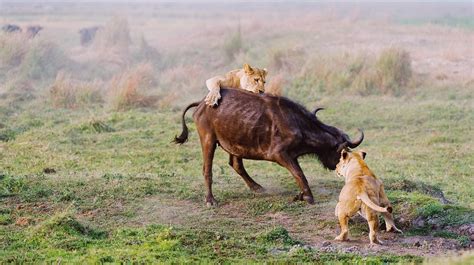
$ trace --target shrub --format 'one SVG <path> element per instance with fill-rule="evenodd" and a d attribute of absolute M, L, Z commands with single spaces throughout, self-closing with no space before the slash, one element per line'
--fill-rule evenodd
<path fill-rule="evenodd" d="M 115 110 L 126 110 L 135 107 L 151 107 L 155 105 L 158 99 L 158 96 L 149 95 L 147 93 L 154 84 L 155 80 L 153 76 L 153 66 L 149 63 L 143 63 L 114 76 L 110 82 L 109 87 L 108 98 L 110 106 Z"/>

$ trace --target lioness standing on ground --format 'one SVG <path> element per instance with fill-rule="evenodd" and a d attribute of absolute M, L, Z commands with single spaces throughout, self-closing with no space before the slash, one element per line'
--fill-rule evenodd
<path fill-rule="evenodd" d="M 267 73 L 267 69 L 252 68 L 249 64 L 244 64 L 243 69 L 239 69 L 233 70 L 224 75 L 216 76 L 207 80 L 206 85 L 209 90 L 209 92 L 205 99 L 206 104 L 210 106 L 214 106 L 218 105 L 218 100 L 221 98 L 220 93 L 220 88 L 222 87 L 238 89 L 243 89 L 255 93 L 265 93 L 265 80 Z"/>
<path fill-rule="evenodd" d="M 366 153 L 361 151 L 359 152 L 353 152 L 342 150 L 340 161 L 336 167 L 336 173 L 345 178 L 345 184 L 339 196 L 339 200 L 336 206 L 335 215 L 338 217 L 341 228 L 341 234 L 334 239 L 343 241 L 347 240 L 349 232 L 348 227 L 349 218 L 358 212 L 368 221 L 369 229 L 369 238 L 371 244 L 381 244 L 382 242 L 376 238 L 376 233 L 378 226 L 378 221 L 377 212 L 382 213 L 386 226 L 386 230 L 401 232 L 394 224 L 391 205 L 385 193 L 383 186 L 382 181 L 376 177 L 368 167 L 364 160 Z"/>

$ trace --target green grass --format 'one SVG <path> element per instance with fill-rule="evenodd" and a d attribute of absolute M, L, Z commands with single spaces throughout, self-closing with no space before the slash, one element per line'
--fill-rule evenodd
<path fill-rule="evenodd" d="M 3 246 L 5 251 L 0 254 L 0 261 L 21 263 L 28 262 L 37 262 L 96 263 L 112 262 L 117 263 L 153 263 L 157 262 L 176 263 L 202 262 L 223 263 L 277 263 L 281 264 L 299 262 L 322 263 L 331 262 L 349 264 L 356 264 L 369 262 L 375 264 L 382 264 L 388 262 L 407 262 L 420 261 L 420 259 L 412 256 L 395 256 L 383 255 L 379 257 L 363 257 L 358 255 L 325 253 L 301 247 L 289 236 L 287 231 L 280 226 L 256 236 L 189 229 L 176 229 L 172 227 L 157 225 L 152 225 L 141 228 L 119 228 L 107 233 L 95 230 L 83 225 L 69 214 L 62 213 L 31 229 L 26 233 L 6 233 L 1 229 L 0 233 L 8 244 Z"/>
<path fill-rule="evenodd" d="M 171 140 L 180 130 L 180 111 L 134 110 L 119 112 L 50 109 L 43 107 L 38 110 L 25 110 L 13 116 L 5 115 L 2 123 L 14 132 L 14 137 L 1 143 L 0 164 L 0 199 L 4 205 L 0 210 L 0 241 L 2 262 L 87 262 L 195 262 L 252 263 L 266 260 L 271 263 L 302 262 L 382 263 L 420 261 L 419 257 L 382 255 L 366 257 L 354 254 L 328 253 L 300 246 L 304 241 L 292 237 L 285 226 L 270 227 L 256 220 L 270 214 L 285 214 L 303 220 L 311 215 L 318 221 L 315 227 L 334 230 L 337 220 L 318 216 L 328 209 L 326 205 L 334 201 L 343 182 L 332 172 L 326 171 L 311 157 L 302 158 L 301 162 L 320 207 L 312 208 L 303 203 L 289 203 L 298 190 L 294 180 L 286 170 L 270 162 L 246 161 L 247 170 L 262 185 L 270 189 L 266 195 L 253 195 L 227 164 L 228 156 L 220 150 L 216 153 L 214 172 L 214 193 L 222 206 L 183 220 L 180 225 L 172 227 L 155 218 L 146 202 L 155 199 L 165 205 L 167 200 L 203 205 L 204 191 L 201 169 L 201 151 L 194 124 L 188 119 L 191 133 L 189 142 L 182 146 L 172 145 Z M 472 126 L 473 108 L 462 99 L 448 100 L 381 97 L 345 97 L 333 98 L 328 96 L 316 104 L 308 101 L 306 105 L 328 107 L 318 115 L 324 122 L 339 127 L 353 136 L 359 126 L 365 130 L 366 138 L 361 147 L 367 151 L 367 163 L 385 183 L 396 214 L 412 220 L 418 217 L 437 220 L 441 227 L 474 222 L 472 181 L 470 164 L 474 162 L 471 137 L 465 133 Z M 465 245 L 466 237 L 426 227 L 407 231 L 413 234 L 419 233 L 454 239 Z M 364 237 L 367 224 L 354 224 L 352 235 Z M 243 218 L 224 218 L 228 213 L 226 204 L 236 208 L 235 214 Z M 26 227 L 14 224 L 21 217 L 30 220 Z M 441 204 L 439 197 L 443 195 L 454 204 Z M 147 220 L 141 225 L 131 225 L 139 220 Z M 55 173 L 43 173 L 47 169 L 54 169 Z M 216 219 L 206 220 L 211 213 Z"/>

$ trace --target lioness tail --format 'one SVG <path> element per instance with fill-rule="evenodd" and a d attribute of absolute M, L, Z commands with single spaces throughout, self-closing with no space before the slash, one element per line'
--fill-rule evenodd
<path fill-rule="evenodd" d="M 199 102 L 194 102 L 187 106 L 183 112 L 182 117 L 182 132 L 179 136 L 175 136 L 175 138 L 173 142 L 177 144 L 182 144 L 186 142 L 188 138 L 188 129 L 185 122 L 185 115 L 186 113 L 190 108 L 198 106 L 201 103 Z"/>
<path fill-rule="evenodd" d="M 387 208 L 384 208 L 377 205 L 368 197 L 367 193 L 363 192 L 356 197 L 361 200 L 369 207 L 374 210 L 378 212 L 388 212 Z"/>

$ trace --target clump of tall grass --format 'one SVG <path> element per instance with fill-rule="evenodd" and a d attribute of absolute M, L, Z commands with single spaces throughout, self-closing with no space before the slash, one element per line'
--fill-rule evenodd
<path fill-rule="evenodd" d="M 149 63 L 141 63 L 121 73 L 114 76 L 109 83 L 108 96 L 109 105 L 115 110 L 125 110 L 136 107 L 151 107 L 155 105 L 158 100 L 158 96 L 150 94 L 150 90 L 155 84 L 155 80 L 153 74 L 153 66 Z"/>
<path fill-rule="evenodd" d="M 53 78 L 57 73 L 61 69 L 72 63 L 62 50 L 54 43 L 40 38 L 31 39 L 28 50 L 24 57 L 20 67 L 22 73 L 27 77 L 33 79 L 40 79 Z"/>
<path fill-rule="evenodd" d="M 84 81 L 73 79 L 71 75 L 64 72 L 65 71 L 60 71 L 57 75 L 49 91 L 49 97 L 53 106 L 63 108 L 74 108 L 93 105 L 102 103 L 103 101 L 101 90 L 103 85 L 102 82 L 97 80 L 93 81 Z"/>
<path fill-rule="evenodd" d="M 379 85 L 383 93 L 399 93 L 408 83 L 412 75 L 411 61 L 410 56 L 408 52 L 402 49 L 394 48 L 390 48 L 383 51 L 380 55 L 376 63 L 376 67 L 377 73 L 379 80 Z"/>
<path fill-rule="evenodd" d="M 23 34 L 12 33 L 14 34 L 0 34 L 0 68 L 6 72 L 13 71 L 22 75 L 26 78 L 33 79 L 42 79 L 53 78 L 59 69 L 71 64 L 71 62 L 62 50 L 54 43 L 40 37 L 32 39 L 29 39 Z"/>
<path fill-rule="evenodd" d="M 17 33 L 13 33 L 9 34 L 0 34 L 0 69 L 8 69 L 19 65 L 21 62 L 29 47 L 28 39 L 23 34 Z"/>
<path fill-rule="evenodd" d="M 364 54 L 362 55 L 355 55 L 345 54 L 337 56 L 320 56 L 312 60 L 304 66 L 302 71 L 297 75 L 292 84 L 293 91 L 289 93 L 297 98 L 309 99 L 322 93 L 328 93 L 332 94 L 343 93 L 365 95 L 378 94 L 399 96 L 408 91 L 412 77 L 412 73 L 410 56 L 408 52 L 401 49 L 394 48 L 390 48 L 382 51 L 378 56 Z"/>

